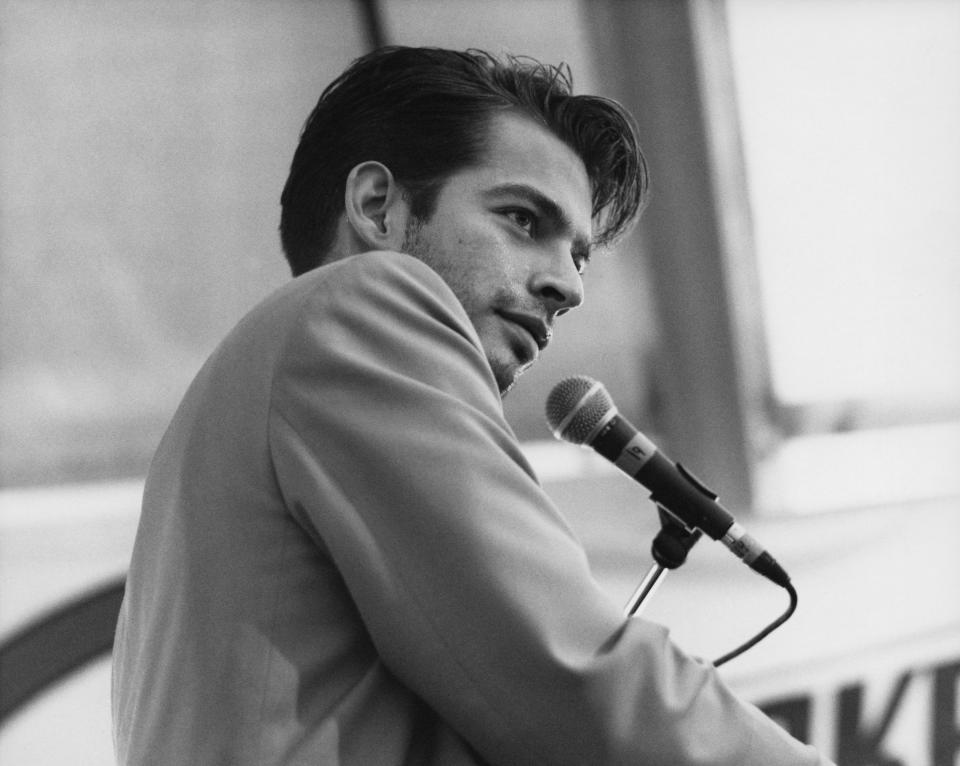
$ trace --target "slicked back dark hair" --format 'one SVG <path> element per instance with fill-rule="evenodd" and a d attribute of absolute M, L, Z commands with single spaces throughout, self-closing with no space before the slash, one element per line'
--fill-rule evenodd
<path fill-rule="evenodd" d="M 598 96 L 572 95 L 572 82 L 568 67 L 545 65 L 533 59 L 511 56 L 500 59 L 480 50 L 454 51 L 435 48 L 384 47 L 357 60 L 323 92 L 302 131 L 283 193 L 280 229 L 282 245 L 294 276 L 320 265 L 333 242 L 338 221 L 343 212 L 346 179 L 354 166 L 366 161 L 378 161 L 388 167 L 410 202 L 413 217 L 428 220 L 444 182 L 455 172 L 482 163 L 489 120 L 495 114 L 510 110 L 527 115 L 565 142 L 583 161 L 591 184 L 595 243 L 607 245 L 627 230 L 647 199 L 648 177 L 632 118 L 617 102 Z"/>

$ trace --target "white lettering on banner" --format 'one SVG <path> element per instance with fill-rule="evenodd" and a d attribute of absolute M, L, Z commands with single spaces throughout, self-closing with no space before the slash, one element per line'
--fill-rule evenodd
<path fill-rule="evenodd" d="M 831 695 L 809 694 L 791 695 L 759 703 L 761 708 L 797 738 L 827 750 L 826 743 L 817 742 L 813 728 L 813 711 L 817 704 L 833 705 L 832 730 L 834 752 L 830 754 L 839 766 L 958 766 L 960 753 L 960 705 L 960 658 L 931 667 L 903 670 L 894 680 L 879 708 L 871 715 L 867 713 L 866 698 L 871 689 L 868 681 L 844 684 Z"/>

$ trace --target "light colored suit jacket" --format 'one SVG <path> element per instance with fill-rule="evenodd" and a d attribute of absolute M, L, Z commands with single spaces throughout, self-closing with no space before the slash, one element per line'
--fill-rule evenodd
<path fill-rule="evenodd" d="M 641 619 L 627 619 L 591 577 L 583 549 L 539 485 L 503 415 L 498 391 L 475 332 L 455 296 L 432 270 L 408 255 L 367 252 L 294 279 L 243 319 L 207 362 L 188 390 L 150 469 L 114 652 L 115 741 L 120 764 L 341 765 L 445 764 L 725 764 L 747 766 L 822 763 L 818 756 L 727 690 L 714 671 L 676 650 L 663 627 Z"/>

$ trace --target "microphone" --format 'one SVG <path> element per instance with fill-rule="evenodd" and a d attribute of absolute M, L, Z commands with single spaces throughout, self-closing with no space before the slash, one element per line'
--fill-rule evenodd
<path fill-rule="evenodd" d="M 620 415 L 609 394 L 602 384 L 586 376 L 575 376 L 563 380 L 554 387 L 547 399 L 546 415 L 549 426 L 557 438 L 576 444 L 591 447 L 627 474 L 651 491 L 651 500 L 675 516 L 688 527 L 696 528 L 724 544 L 748 566 L 782 587 L 789 588 L 790 579 L 786 572 L 755 538 L 750 535 L 718 501 L 718 496 L 681 465 L 672 461 L 647 437 Z"/>

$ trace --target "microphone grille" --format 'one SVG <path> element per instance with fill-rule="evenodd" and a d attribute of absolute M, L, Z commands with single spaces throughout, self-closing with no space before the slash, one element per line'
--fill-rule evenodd
<path fill-rule="evenodd" d="M 548 397 L 546 405 L 546 418 L 551 429 L 558 438 L 577 444 L 586 444 L 598 426 L 615 407 L 611 397 L 602 384 L 586 376 L 573 376 L 563 380 L 554 386 Z"/>

